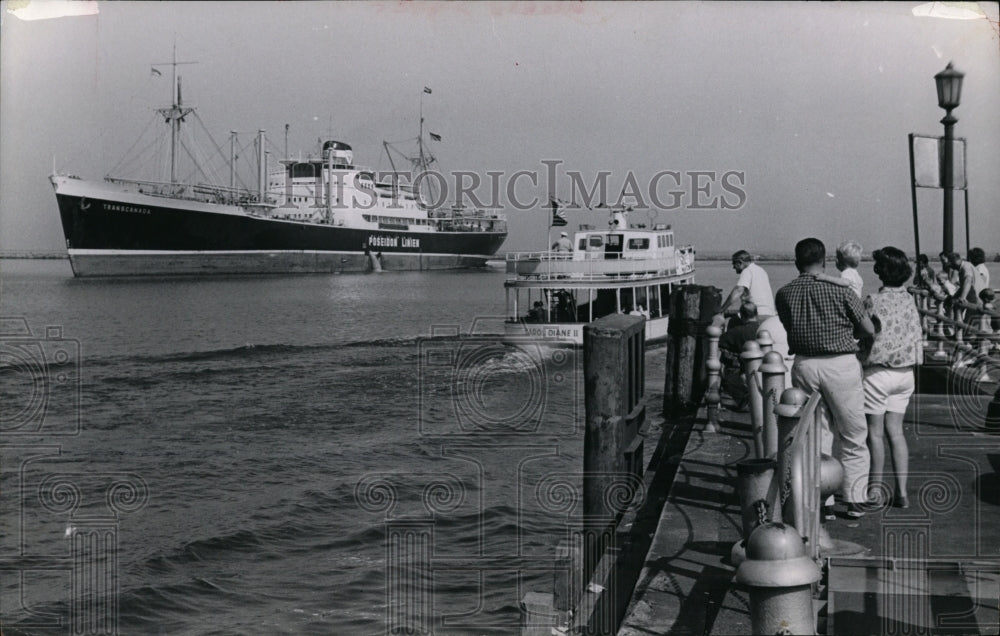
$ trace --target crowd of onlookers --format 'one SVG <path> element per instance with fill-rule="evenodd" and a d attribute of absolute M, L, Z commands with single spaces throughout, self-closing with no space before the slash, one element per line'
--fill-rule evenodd
<path fill-rule="evenodd" d="M 982 314 L 982 310 L 995 308 L 995 292 L 990 286 L 990 274 L 985 264 L 985 251 L 977 247 L 969 250 L 967 259 L 963 259 L 958 252 L 943 252 L 939 253 L 940 271 L 935 272 L 926 254 L 920 254 L 917 259 L 916 271 L 913 282 L 915 286 L 928 290 L 937 300 L 953 306 L 955 300 L 961 300 L 975 306 L 972 308 L 956 307 L 956 318 L 966 320 Z M 990 333 L 1000 331 L 1000 319 L 993 317 L 987 321 L 976 321 L 976 329 Z"/>
<path fill-rule="evenodd" d="M 826 274 L 826 247 L 819 239 L 807 238 L 795 244 L 795 261 L 799 276 L 773 294 L 767 272 L 743 249 L 732 255 L 732 265 L 740 278 L 723 303 L 721 313 L 728 323 L 718 345 L 723 365 L 722 388 L 740 409 L 746 407 L 747 389 L 738 362 L 744 344 L 766 330 L 774 342 L 773 349 L 784 355 L 791 368 L 786 384 L 822 394 L 823 450 L 839 459 L 845 472 L 839 495 L 848 517 L 862 517 L 870 504 L 884 504 L 887 496 L 895 506 L 908 507 L 908 449 L 903 425 L 905 412 L 915 388 L 914 366 L 923 363 L 921 318 L 907 283 L 930 290 L 938 300 L 952 305 L 958 299 L 992 310 L 993 297 L 983 249 L 970 249 L 967 261 L 957 253 L 941 254 L 941 272 L 934 273 L 925 255 L 918 256 L 915 272 L 905 252 L 891 245 L 874 251 L 874 271 L 882 285 L 865 297 L 858 269 L 862 256 L 862 245 L 850 240 L 837 247 L 835 260 L 837 275 Z M 885 453 L 887 445 L 892 458 L 895 489 L 890 489 L 885 476 Z M 833 518 L 835 501 L 832 497 L 824 503 L 824 518 Z"/>

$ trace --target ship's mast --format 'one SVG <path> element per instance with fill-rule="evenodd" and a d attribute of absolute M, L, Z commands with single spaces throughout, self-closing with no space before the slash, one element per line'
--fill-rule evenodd
<path fill-rule="evenodd" d="M 236 170 L 237 148 L 237 131 L 230 131 L 230 189 L 235 191 L 236 185 Z"/>
<path fill-rule="evenodd" d="M 431 90 L 425 87 L 421 92 L 420 101 L 420 120 L 419 125 L 418 148 L 419 174 L 423 174 L 427 172 L 429 166 L 434 160 L 433 156 L 429 157 L 425 154 L 423 140 L 423 127 L 424 123 L 423 110 L 423 95 Z M 428 180 L 428 188 L 430 192 L 430 201 L 436 201 L 433 185 L 433 180 Z M 419 198 L 419 191 L 417 195 Z"/>
<path fill-rule="evenodd" d="M 173 61 L 165 63 L 154 63 L 151 67 L 170 65 L 172 69 L 172 83 L 171 88 L 173 104 L 168 108 L 162 108 L 157 110 L 171 126 L 170 166 L 170 183 L 177 183 L 176 174 L 176 149 L 180 131 L 180 126 L 184 117 L 195 110 L 183 107 L 180 78 L 177 74 L 177 66 L 185 64 L 194 64 L 198 62 L 176 62 L 176 43 L 173 49 Z"/>

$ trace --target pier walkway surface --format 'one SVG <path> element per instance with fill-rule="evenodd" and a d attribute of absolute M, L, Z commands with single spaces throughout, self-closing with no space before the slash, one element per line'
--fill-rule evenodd
<path fill-rule="evenodd" d="M 916 394 L 912 399 L 903 424 L 910 451 L 909 509 L 888 506 L 872 509 L 860 520 L 847 517 L 842 503 L 833 507 L 838 518 L 824 522 L 831 538 L 855 543 L 867 550 L 854 561 L 834 557 L 834 577 L 826 579 L 828 604 L 818 603 L 820 633 L 999 633 L 1000 622 L 1000 435 L 983 433 L 984 418 L 996 384 L 991 382 L 964 395 Z M 695 417 L 674 425 L 692 427 L 682 454 L 660 463 L 676 464 L 676 471 L 618 636 L 661 634 L 751 634 L 749 592 L 734 581 L 735 568 L 730 564 L 730 549 L 740 540 L 741 516 L 736 486 L 736 463 L 754 456 L 749 414 L 723 409 L 720 413 L 721 433 L 705 433 L 706 415 L 704 406 Z M 653 377 L 657 376 L 659 353 L 648 356 Z M 885 470 L 891 469 L 891 458 L 887 456 Z M 867 571 L 862 565 L 881 564 Z"/>

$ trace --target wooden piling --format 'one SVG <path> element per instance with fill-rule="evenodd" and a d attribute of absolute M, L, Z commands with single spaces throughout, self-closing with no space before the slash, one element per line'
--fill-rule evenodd
<path fill-rule="evenodd" d="M 559 543 L 556 550 L 555 568 L 553 574 L 553 605 L 556 611 L 564 614 L 572 610 L 580 598 L 583 587 L 583 559 L 582 550 L 576 535 L 573 541 L 564 540 Z"/>
<path fill-rule="evenodd" d="M 521 614 L 520 636 L 550 636 L 557 624 L 557 617 L 553 607 L 553 597 L 552 593 L 528 592 L 522 597 L 520 604 Z"/>
<path fill-rule="evenodd" d="M 643 467 L 643 446 L 639 431 L 645 419 L 644 388 L 645 356 L 644 319 L 638 316 L 616 314 L 594 321 L 584 327 L 585 434 L 584 439 L 583 509 L 584 527 L 584 580 L 589 580 L 613 530 L 614 524 L 627 507 L 641 479 Z"/>
<path fill-rule="evenodd" d="M 690 415 L 695 412 L 705 392 L 707 384 L 706 360 L 707 356 L 707 343 L 705 331 L 721 308 L 722 291 L 712 286 L 684 285 L 676 288 L 671 295 L 670 308 L 669 335 L 665 378 L 663 411 L 666 416 Z"/>

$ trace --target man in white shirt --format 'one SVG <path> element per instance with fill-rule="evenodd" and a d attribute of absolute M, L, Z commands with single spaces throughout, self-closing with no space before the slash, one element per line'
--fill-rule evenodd
<path fill-rule="evenodd" d="M 744 296 L 757 307 L 758 321 L 763 322 L 769 317 L 776 315 L 773 295 L 768 276 L 765 270 L 753 262 L 753 258 L 746 250 L 740 250 L 733 254 L 731 262 L 734 270 L 740 275 L 737 283 L 723 304 L 721 312 L 724 316 L 736 316 L 743 302 Z"/>

